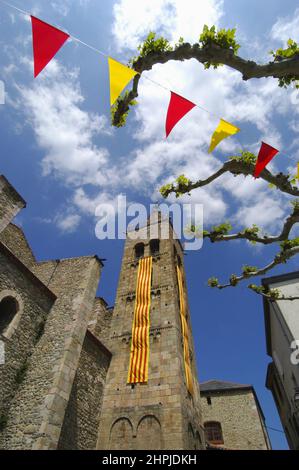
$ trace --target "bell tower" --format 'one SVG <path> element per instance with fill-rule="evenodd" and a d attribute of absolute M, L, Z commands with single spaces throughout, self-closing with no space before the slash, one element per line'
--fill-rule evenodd
<path fill-rule="evenodd" d="M 160 212 L 154 212 L 145 226 L 139 229 L 137 239 L 128 236 L 125 245 L 108 346 L 113 355 L 107 377 L 100 421 L 97 449 L 126 450 L 204 449 L 204 441 L 193 339 L 187 297 L 182 245 L 174 234 L 170 220 L 161 216 Z M 132 374 L 131 367 L 139 362 L 148 367 L 145 375 Z M 135 335 L 140 308 L 142 312 L 144 337 Z M 141 271 L 146 264 L 148 271 Z M 138 358 L 134 357 L 134 347 Z M 169 232 L 168 238 L 162 235 Z"/>

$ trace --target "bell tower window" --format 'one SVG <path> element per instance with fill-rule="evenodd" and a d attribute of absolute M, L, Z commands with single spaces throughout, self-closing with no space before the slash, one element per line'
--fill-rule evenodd
<path fill-rule="evenodd" d="M 160 243 L 159 239 L 152 239 L 154 240 L 150 240 L 150 252 L 152 256 L 159 254 L 160 247 Z"/>
<path fill-rule="evenodd" d="M 143 243 L 140 243 L 136 244 L 134 248 L 135 252 L 135 259 L 139 259 L 143 257 L 144 255 L 144 245 Z"/>

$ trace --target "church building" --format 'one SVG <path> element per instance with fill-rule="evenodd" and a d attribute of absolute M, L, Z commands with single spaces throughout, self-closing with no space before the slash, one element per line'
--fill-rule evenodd
<path fill-rule="evenodd" d="M 150 449 L 209 449 L 204 412 L 198 379 L 184 267 L 184 254 L 180 241 L 175 237 L 170 220 L 157 211 L 139 231 L 139 239 L 128 236 L 125 245 L 114 309 L 108 307 L 103 297 L 96 296 L 103 265 L 98 255 L 45 261 L 37 260 L 21 228 L 11 222 L 26 203 L 4 176 L 0 177 L 0 449 L 116 449 L 121 450 Z M 245 414 L 242 419 L 252 421 L 258 435 L 257 448 L 270 448 L 261 413 L 238 405 L 234 413 Z M 169 229 L 169 236 L 166 240 L 160 234 Z M 156 235 L 152 237 L 153 227 Z"/>

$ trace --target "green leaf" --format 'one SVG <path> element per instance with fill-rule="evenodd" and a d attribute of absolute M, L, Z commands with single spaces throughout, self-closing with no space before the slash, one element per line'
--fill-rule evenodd
<path fill-rule="evenodd" d="M 218 279 L 215 277 L 210 277 L 212 278 L 208 279 L 208 283 L 209 287 L 217 287 L 219 284 Z"/>
<path fill-rule="evenodd" d="M 150 32 L 145 40 L 142 44 L 138 46 L 139 56 L 141 57 L 145 57 L 151 53 L 162 53 L 173 50 L 173 48 L 167 39 L 163 38 L 162 36 L 160 37 L 156 37 L 156 33 L 154 32 Z"/>

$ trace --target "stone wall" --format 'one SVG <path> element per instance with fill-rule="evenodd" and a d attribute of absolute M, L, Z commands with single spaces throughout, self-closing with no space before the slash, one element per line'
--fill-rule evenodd
<path fill-rule="evenodd" d="M 0 429 L 0 448 L 13 448 L 18 438 L 17 434 L 20 430 L 13 430 L 10 426 L 9 418 L 11 414 L 11 409 L 15 397 L 21 388 L 27 372 L 30 357 L 40 340 L 47 317 L 56 297 L 24 266 L 0 243 L 0 300 L 8 296 L 15 298 L 18 304 L 18 310 L 10 325 L 0 338 L 5 344 L 5 363 L 0 366 Z M 26 413 L 26 402 L 22 399 L 19 404 L 20 417 Z M 29 419 L 24 425 L 23 431 L 26 432 L 26 428 L 30 423 Z M 31 398 L 33 401 L 37 390 L 33 390 Z"/>
<path fill-rule="evenodd" d="M 108 308 L 107 304 L 103 298 L 99 297 L 95 299 L 94 306 L 91 318 L 88 325 L 88 329 L 105 345 L 109 344 L 109 340 L 111 324 L 113 309 Z"/>
<path fill-rule="evenodd" d="M 216 421 L 221 423 L 225 448 L 231 449 L 248 450 L 266 450 L 268 447 L 267 438 L 265 432 L 262 418 L 253 393 L 250 389 L 248 390 L 236 390 L 221 392 L 211 392 L 205 391 L 201 399 L 204 422 L 212 421 Z M 210 400 L 211 404 L 208 404 L 208 397 Z"/>
<path fill-rule="evenodd" d="M 0 175 L 0 232 L 7 226 L 18 213 L 22 208 L 26 207 L 26 203 L 23 199 L 11 185 L 3 175 Z"/>
<path fill-rule="evenodd" d="M 79 363 L 65 415 L 58 447 L 60 449 L 96 449 L 97 434 L 107 371 L 109 366 L 111 355 L 109 351 L 96 339 L 92 333 L 87 332 L 81 353 Z"/>
<path fill-rule="evenodd" d="M 29 267 L 33 265 L 36 261 L 32 251 L 21 228 L 13 224 L 9 224 L 0 234 L 0 241 L 6 245 L 25 265 Z"/>
<path fill-rule="evenodd" d="M 85 257 L 52 262 L 38 263 L 31 268 L 34 272 L 56 295 L 57 299 L 47 317 L 44 332 L 31 356 L 26 375 L 13 400 L 9 415 L 8 424 L 4 432 L 8 447 L 18 449 L 56 449 L 57 447 L 65 412 L 67 406 L 79 360 L 82 347 L 93 306 L 95 294 L 98 286 L 100 267 L 99 261 L 94 257 Z M 9 440 L 8 436 L 15 436 L 14 440 Z"/>

